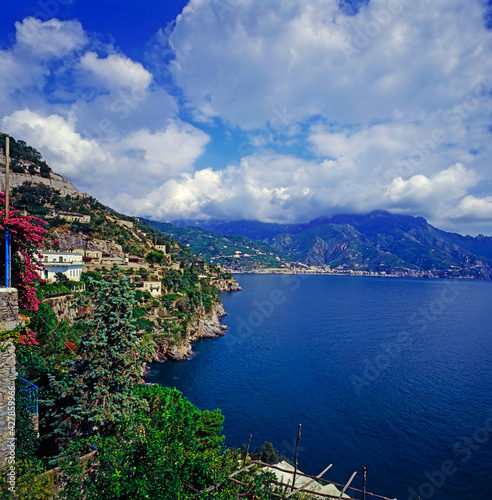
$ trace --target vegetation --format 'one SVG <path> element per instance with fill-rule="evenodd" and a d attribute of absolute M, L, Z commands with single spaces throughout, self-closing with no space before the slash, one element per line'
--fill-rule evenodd
<path fill-rule="evenodd" d="M 51 377 L 55 392 L 62 395 L 62 402 L 54 401 L 52 414 L 55 437 L 62 448 L 75 438 L 98 437 L 111 435 L 125 414 L 142 404 L 140 399 L 131 394 L 133 387 L 141 378 L 145 361 L 150 358 L 152 347 L 138 336 L 133 314 L 133 308 L 135 304 L 134 294 L 126 277 L 115 268 L 105 280 L 97 281 L 93 280 L 89 281 L 90 295 L 90 305 L 85 300 L 83 306 L 94 308 L 87 319 L 80 322 L 84 332 L 81 337 L 75 355 L 65 363 L 63 376 L 58 379 Z"/>
<path fill-rule="evenodd" d="M 201 258 L 227 267 L 236 270 L 248 270 L 262 268 L 274 268 L 285 267 L 291 260 L 283 253 L 263 242 L 255 241 L 240 235 L 224 235 L 205 230 L 198 227 L 179 227 L 168 223 L 152 221 L 146 221 L 151 225 L 163 232 L 172 236 L 188 247 Z"/>
<path fill-rule="evenodd" d="M 270 482 L 270 475 L 253 468 L 235 476 L 248 486 L 230 482 L 228 476 L 238 470 L 241 459 L 240 451 L 223 449 L 222 416 L 220 410 L 202 411 L 187 401 L 177 389 L 140 385 L 143 364 L 148 356 L 150 345 L 144 336 L 138 334 L 135 323 L 140 309 L 136 305 L 135 295 L 126 276 L 115 268 L 103 280 L 91 275 L 86 281 L 87 290 L 81 301 L 87 314 L 72 327 L 57 321 L 53 312 L 47 304 L 42 303 L 32 320 L 39 329 L 39 345 L 30 349 L 20 349 L 18 353 L 18 369 L 21 375 L 31 378 L 40 388 L 42 420 L 38 439 L 21 400 L 18 405 L 18 430 L 17 492 L 9 498 L 50 499 L 57 492 L 57 498 L 72 500 L 83 498 L 106 499 L 150 498 L 175 499 L 231 499 L 242 493 L 244 498 L 271 499 L 274 488 Z M 269 443 L 262 447 L 263 459 L 277 455 Z M 57 465 L 60 475 L 56 481 L 51 471 Z M 69 341 L 76 349 L 66 349 Z M 216 491 L 213 484 L 221 484 Z"/>
<path fill-rule="evenodd" d="M 12 285 L 18 289 L 19 303 L 24 308 L 36 310 L 40 301 L 36 298 L 36 291 L 35 282 L 39 280 L 37 272 L 40 268 L 33 257 L 42 248 L 46 234 L 43 221 L 35 217 L 20 214 L 17 210 L 11 208 L 7 219 L 5 207 L 0 212 L 0 229 L 9 230 L 11 234 L 11 266 Z M 5 277 L 5 260 L 0 258 L 0 274 Z M 0 249 L 1 255 L 5 255 L 5 239 L 0 237 Z M 0 206 L 6 207 L 4 194 L 0 192 Z"/>
<path fill-rule="evenodd" d="M 49 179 L 51 173 L 51 169 L 47 163 L 42 158 L 41 153 L 31 146 L 27 145 L 24 141 L 20 140 L 16 141 L 13 137 L 10 137 L 9 144 L 10 155 L 12 160 L 11 167 L 13 171 L 20 173 L 28 173 L 34 175 L 38 174 Z M 0 133 L 0 146 L 5 152 L 5 134 Z M 26 164 L 21 163 L 21 159 Z"/>
<path fill-rule="evenodd" d="M 384 211 L 375 211 L 368 214 L 354 215 L 336 215 L 332 217 L 321 217 L 306 224 L 278 224 L 253 221 L 181 221 L 180 224 L 186 224 L 193 227 L 177 228 L 169 224 L 155 223 L 159 227 L 181 239 L 181 234 L 196 237 L 200 240 L 200 230 L 204 239 L 206 234 L 210 245 L 210 253 L 207 258 L 219 259 L 221 246 L 227 245 L 222 238 L 238 235 L 269 245 L 273 252 L 278 252 L 295 262 L 318 267 L 328 266 L 341 271 L 358 271 L 394 273 L 415 276 L 492 278 L 492 238 L 481 235 L 474 237 L 445 232 L 432 226 L 423 218 L 389 213 Z M 190 241 L 190 247 L 197 251 L 202 250 L 193 246 Z"/>
<path fill-rule="evenodd" d="M 121 245 L 123 252 L 142 257 L 150 264 L 137 269 L 97 268 L 82 275 L 86 290 L 78 293 L 76 304 L 77 318 L 71 323 L 58 320 L 45 297 L 62 294 L 73 294 L 72 285 L 63 274 L 57 275 L 55 284 L 43 284 L 32 271 L 29 294 L 21 295 L 24 320 L 37 333 L 34 345 L 19 344 L 16 350 L 18 374 L 36 384 L 39 389 L 39 436 L 24 400 L 20 396 L 16 406 L 18 455 L 16 463 L 16 492 L 1 491 L 0 498 L 39 499 L 64 498 L 124 499 L 133 498 L 191 499 L 272 498 L 271 477 L 256 467 L 235 476 L 245 484 L 233 483 L 227 479 L 242 464 L 240 451 L 224 449 L 222 430 L 223 417 L 220 411 L 199 410 L 175 389 L 142 385 L 145 362 L 153 356 L 154 340 L 171 344 L 186 335 L 191 320 L 203 314 L 218 301 L 217 281 L 233 278 L 197 257 L 190 249 L 142 221 L 111 211 L 92 198 L 63 196 L 50 187 L 28 183 L 16 189 L 11 200 L 15 209 L 50 217 L 44 229 L 41 220 L 28 216 L 19 219 L 22 224 L 3 219 L 3 225 L 16 231 L 16 252 L 25 252 L 25 261 L 34 264 L 32 257 L 40 246 L 67 249 L 70 241 L 103 241 Z M 147 291 L 137 289 L 140 280 L 159 280 L 163 288 L 163 295 L 155 298 Z M 90 215 L 90 223 L 71 222 L 52 214 L 60 211 Z M 17 141 L 24 155 L 37 153 Z M 166 253 L 155 250 L 155 245 L 165 245 Z M 0 471 L 0 486 L 5 480 L 5 471 Z"/>

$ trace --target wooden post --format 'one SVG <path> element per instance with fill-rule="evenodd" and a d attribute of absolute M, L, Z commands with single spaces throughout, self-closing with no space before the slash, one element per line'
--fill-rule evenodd
<path fill-rule="evenodd" d="M 293 477 L 292 490 L 294 490 L 297 471 L 298 465 L 298 451 L 299 443 L 301 435 L 301 424 L 302 426 L 301 422 L 298 427 L 298 431 L 297 438 L 295 453 L 295 465 Z"/>
<path fill-rule="evenodd" d="M 362 500 L 365 500 L 366 498 L 366 479 L 367 469 L 364 465 L 363 468 L 363 486 L 362 491 L 363 489 L 362 496 Z"/>
<path fill-rule="evenodd" d="M 250 434 L 249 437 L 243 461 L 243 468 L 245 467 L 246 459 L 248 454 L 250 443 L 252 438 L 252 434 Z"/>
<path fill-rule="evenodd" d="M 343 496 L 357 473 L 358 472 L 354 472 L 348 481 L 343 488 L 340 494 L 339 499 L 339 500 L 343 498 Z"/>

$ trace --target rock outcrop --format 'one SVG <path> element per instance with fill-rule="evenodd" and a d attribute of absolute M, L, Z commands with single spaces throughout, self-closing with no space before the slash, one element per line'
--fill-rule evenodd
<path fill-rule="evenodd" d="M 96 239 L 82 233 L 69 231 L 65 229 L 55 229 L 53 232 L 54 237 L 59 240 L 60 251 L 70 251 L 74 249 L 82 249 L 90 251 L 100 251 L 104 255 L 110 255 L 113 257 L 117 257 L 124 258 L 125 256 L 121 245 L 107 240 Z"/>
<path fill-rule="evenodd" d="M 216 286 L 219 290 L 219 292 L 232 291 L 241 291 L 242 289 L 238 283 L 235 279 L 236 278 L 231 278 L 229 279 L 222 279 L 218 280 L 215 284 Z"/>
<path fill-rule="evenodd" d="M 86 197 L 90 195 L 82 193 L 73 186 L 69 180 L 57 174 L 53 173 L 47 178 L 37 175 L 32 175 L 25 173 L 19 173 L 10 171 L 9 179 L 10 189 L 21 186 L 25 182 L 29 182 L 35 184 L 39 184 L 41 183 L 49 186 L 59 191 L 62 196 L 84 196 Z M 5 192 L 5 165 L 0 166 L 0 191 Z"/>
<path fill-rule="evenodd" d="M 155 361 L 174 360 L 184 360 L 193 355 L 192 343 L 201 338 L 215 338 L 223 335 L 227 327 L 220 323 L 220 318 L 226 315 L 222 303 L 219 302 L 212 305 L 211 309 L 205 316 L 197 317 L 191 320 L 188 326 L 188 330 L 185 338 L 178 341 L 171 345 L 164 341 L 158 344 L 155 355 Z"/>

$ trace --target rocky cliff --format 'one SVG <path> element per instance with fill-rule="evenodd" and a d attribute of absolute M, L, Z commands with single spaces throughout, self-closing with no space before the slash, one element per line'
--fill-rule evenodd
<path fill-rule="evenodd" d="M 238 283 L 235 279 L 236 278 L 231 278 L 229 279 L 219 279 L 215 284 L 219 291 L 219 292 L 232 291 L 241 291 L 242 289 Z"/>
<path fill-rule="evenodd" d="M 186 337 L 173 344 L 168 343 L 167 339 L 163 337 L 161 342 L 157 339 L 158 345 L 155 355 L 155 361 L 174 360 L 183 360 L 193 355 L 192 343 L 201 338 L 215 338 L 223 335 L 227 327 L 220 323 L 220 319 L 227 314 L 224 310 L 222 303 L 219 302 L 212 305 L 211 309 L 205 316 L 197 317 L 191 320 L 188 326 Z"/>
<path fill-rule="evenodd" d="M 74 232 L 64 227 L 65 228 L 58 228 L 53 230 L 53 235 L 59 242 L 59 247 L 61 251 L 70 251 L 74 249 L 82 249 L 90 251 L 100 251 L 104 255 L 110 255 L 114 257 L 124 258 L 125 256 L 121 245 L 111 241 L 94 238 L 83 233 L 79 232 Z"/>
<path fill-rule="evenodd" d="M 59 191 L 62 196 L 70 195 L 68 196 L 89 196 L 86 194 L 82 193 L 75 188 L 68 179 L 65 178 L 58 174 L 52 173 L 49 178 L 45 178 L 39 175 L 32 175 L 25 173 L 16 173 L 11 170 L 10 172 L 9 179 L 10 189 L 21 186 L 25 182 L 29 182 L 35 184 L 39 184 L 41 183 L 49 186 Z M 5 165 L 0 166 L 0 191 L 5 193 Z"/>

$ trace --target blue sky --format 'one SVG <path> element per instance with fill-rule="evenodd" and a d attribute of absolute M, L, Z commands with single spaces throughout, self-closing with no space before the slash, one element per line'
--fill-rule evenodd
<path fill-rule="evenodd" d="M 492 33 L 489 28 L 490 6 L 483 0 L 375 0 L 354 2 L 333 0 L 210 0 L 129 2 L 120 0 L 26 0 L 1 12 L 0 34 L 0 129 L 37 147 L 56 171 L 69 178 L 77 187 L 121 212 L 163 220 L 212 217 L 301 223 L 323 215 L 380 209 L 423 216 L 439 227 L 465 234 L 492 234 L 491 112 L 492 108 Z"/>

